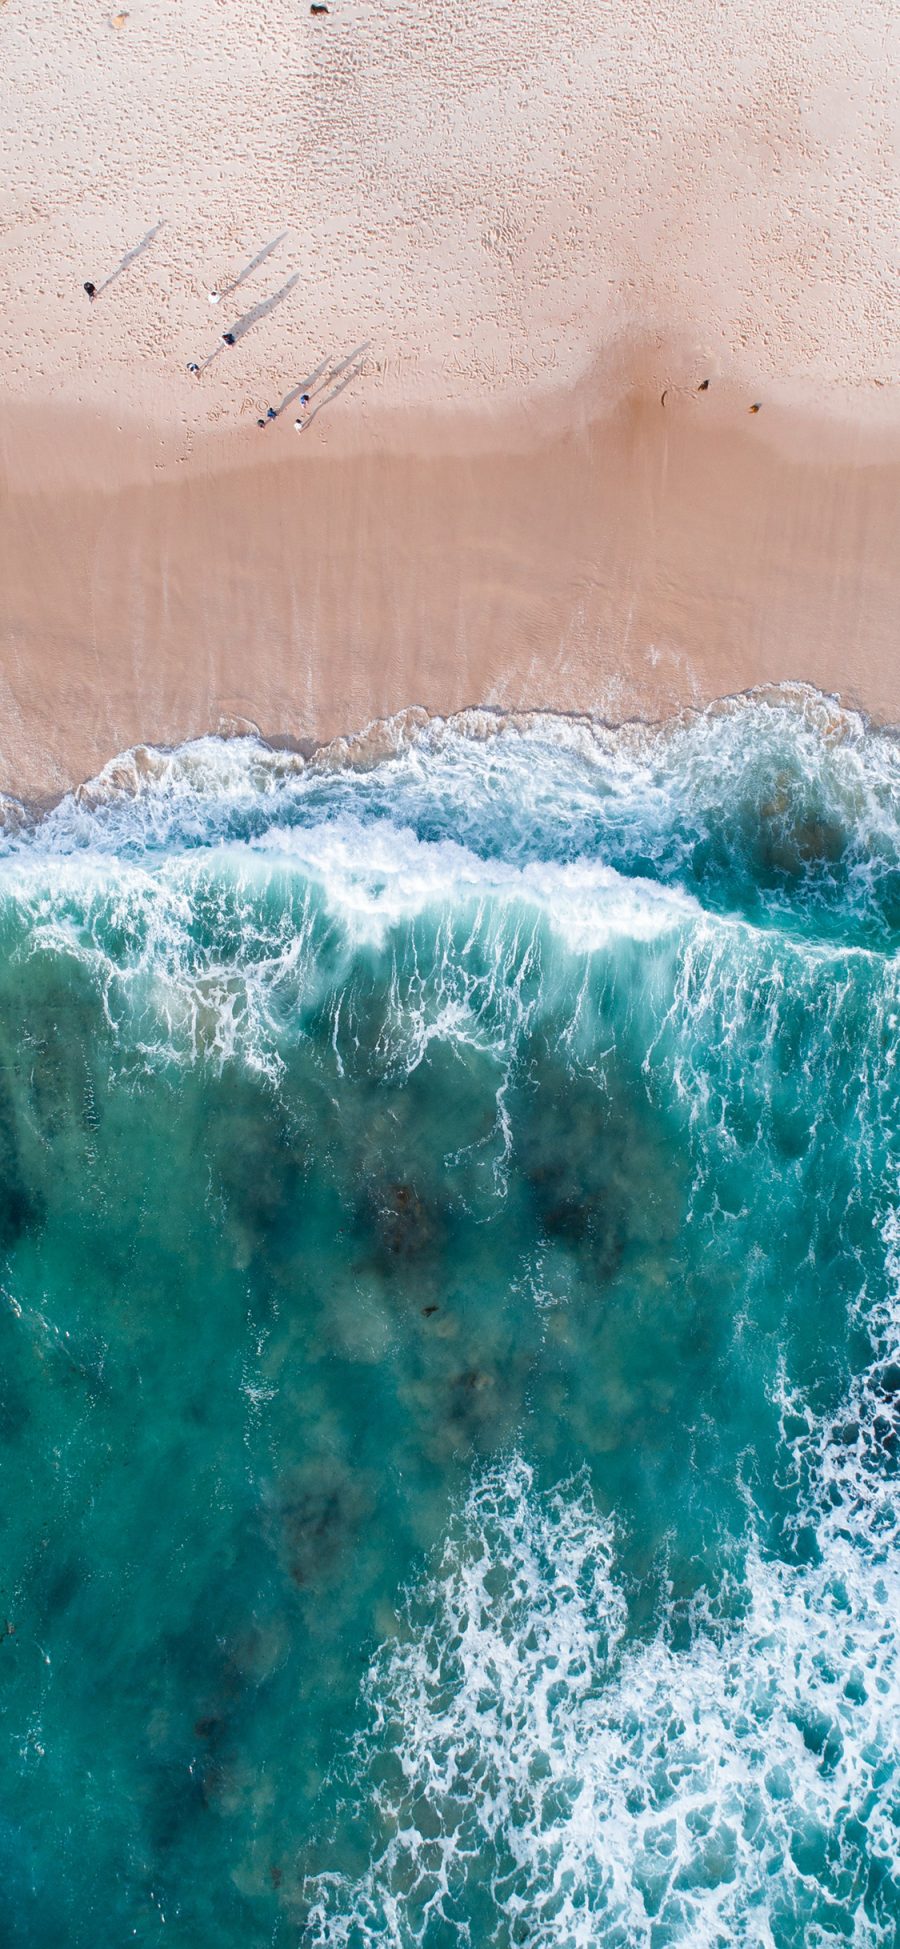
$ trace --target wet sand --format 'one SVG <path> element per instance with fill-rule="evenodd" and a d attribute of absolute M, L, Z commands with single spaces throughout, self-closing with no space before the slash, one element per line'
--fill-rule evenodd
<path fill-rule="evenodd" d="M 220 444 L 183 471 L 158 474 L 125 435 L 128 464 L 111 484 L 7 491 L 0 558 L 4 614 L 0 785 L 28 797 L 50 794 L 94 773 L 112 754 L 139 741 L 168 744 L 205 731 L 257 728 L 266 736 L 320 741 L 414 705 L 440 714 L 467 706 L 565 708 L 611 719 L 652 718 L 759 684 L 802 679 L 889 722 L 900 716 L 896 650 L 900 557 L 896 542 L 900 459 L 881 452 L 849 458 L 835 435 L 781 412 L 749 416 L 744 400 L 685 394 L 635 396 L 596 416 L 580 398 L 567 426 L 558 405 L 545 438 L 519 416 L 455 426 L 452 451 L 436 425 L 397 427 L 397 444 L 324 450 L 286 426 L 238 437 L 240 466 Z"/>

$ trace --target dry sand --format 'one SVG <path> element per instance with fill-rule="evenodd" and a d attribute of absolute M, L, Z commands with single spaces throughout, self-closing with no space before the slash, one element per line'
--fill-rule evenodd
<path fill-rule="evenodd" d="M 32 797 L 57 792 L 136 740 L 167 742 L 222 725 L 253 723 L 268 735 L 321 739 L 414 704 L 441 711 L 479 703 L 652 716 L 762 682 L 805 679 L 892 721 L 900 719 L 897 618 L 900 613 L 900 362 L 898 340 L 900 17 L 860 0 L 744 1 L 576 0 L 557 10 L 528 0 L 332 0 L 322 19 L 297 0 L 134 0 L 124 16 L 83 0 L 0 0 L 0 786 Z M 255 421 L 312 376 L 314 415 L 298 438 L 292 403 L 261 432 Z M 207 291 L 242 283 L 213 307 Z M 108 287 L 89 305 L 82 280 Z"/>

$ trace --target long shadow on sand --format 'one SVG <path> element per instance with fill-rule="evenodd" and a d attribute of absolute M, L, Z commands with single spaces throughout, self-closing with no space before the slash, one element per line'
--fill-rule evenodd
<path fill-rule="evenodd" d="M 159 220 L 136 245 L 126 252 L 119 264 L 98 288 L 96 295 L 98 297 L 108 290 L 113 282 L 117 280 L 150 246 L 164 226 L 164 220 Z"/>
<path fill-rule="evenodd" d="M 262 266 L 290 233 L 285 230 L 263 247 L 248 263 L 234 280 L 219 287 L 221 297 L 230 297 L 258 269 Z"/>

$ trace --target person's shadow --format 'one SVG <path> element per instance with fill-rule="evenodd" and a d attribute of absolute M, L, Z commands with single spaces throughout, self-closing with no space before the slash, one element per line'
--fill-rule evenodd
<path fill-rule="evenodd" d="M 117 267 L 97 289 L 96 296 L 101 296 L 150 246 L 164 226 L 165 220 L 159 220 L 140 241 L 125 254 Z"/>
<path fill-rule="evenodd" d="M 357 365 L 353 366 L 336 386 L 332 384 L 333 374 L 329 378 L 328 385 L 331 389 L 324 392 L 312 407 L 307 417 L 307 426 L 326 407 L 330 405 L 364 370 L 364 361 L 360 361 Z"/>
<path fill-rule="evenodd" d="M 205 371 L 209 365 L 222 351 L 225 347 L 237 342 L 256 324 L 271 313 L 291 292 L 299 280 L 299 274 L 295 273 L 281 289 L 246 313 L 232 325 L 209 354 L 203 363 L 201 370 Z"/>
<path fill-rule="evenodd" d="M 287 408 L 303 395 L 311 395 L 328 368 L 329 361 L 326 357 L 313 371 L 285 393 L 275 410 L 276 417 L 280 416 Z"/>
<path fill-rule="evenodd" d="M 358 345 L 352 352 L 329 370 L 318 390 L 318 396 L 313 395 L 313 402 L 306 420 L 307 427 L 320 411 L 329 405 L 365 370 L 365 354 L 371 342 L 367 340 Z M 312 393 L 312 386 L 307 389 Z"/>
<path fill-rule="evenodd" d="M 299 274 L 295 273 L 278 291 L 268 298 L 259 302 L 253 309 L 244 314 L 229 328 L 231 337 L 236 341 L 243 337 L 253 326 L 260 322 L 282 303 L 299 281 Z"/>
<path fill-rule="evenodd" d="M 263 247 L 236 278 L 229 283 L 218 287 L 222 297 L 229 297 L 260 267 L 285 239 L 289 233 L 285 230 Z"/>

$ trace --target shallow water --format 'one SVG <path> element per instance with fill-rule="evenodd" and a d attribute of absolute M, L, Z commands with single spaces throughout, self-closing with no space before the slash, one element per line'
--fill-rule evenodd
<path fill-rule="evenodd" d="M 900 1370 L 896 1080 L 900 922 L 900 750 L 810 694 L 745 701 L 656 735 L 557 722 L 432 724 L 310 762 L 245 742 L 130 755 L 38 824 L 12 823 L 0 850 L 0 1359 L 3 1940 L 16 1944 L 348 1945 L 894 1945 L 900 1926 L 897 1473 Z"/>

